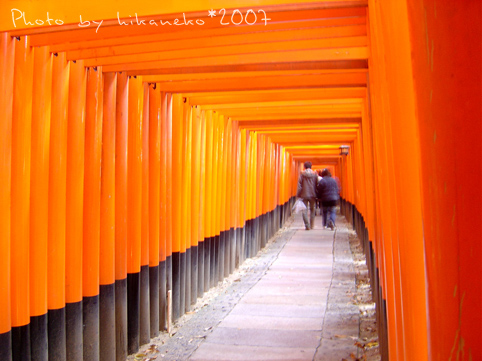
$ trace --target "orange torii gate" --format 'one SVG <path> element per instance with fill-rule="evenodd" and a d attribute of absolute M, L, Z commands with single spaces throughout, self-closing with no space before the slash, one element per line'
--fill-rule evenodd
<path fill-rule="evenodd" d="M 377 308 L 383 360 L 482 360 L 480 337 L 482 288 L 480 273 L 482 227 L 472 216 L 481 214 L 481 48 L 481 4 L 475 1 L 459 5 L 413 0 L 380 3 L 372 0 L 285 1 L 281 0 L 244 1 L 132 2 L 123 1 L 37 2 L 14 0 L 0 4 L 0 360 L 121 360 L 168 326 L 167 295 L 172 292 L 172 317 L 177 320 L 199 296 L 219 282 L 248 257 L 252 257 L 288 218 L 302 161 L 333 169 L 342 182 L 342 211 L 364 241 Z M 338 154 L 342 144 L 351 147 L 347 156 Z"/>

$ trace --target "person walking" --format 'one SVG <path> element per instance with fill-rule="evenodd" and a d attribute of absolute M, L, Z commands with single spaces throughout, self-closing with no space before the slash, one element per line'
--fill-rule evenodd
<path fill-rule="evenodd" d="M 336 208 L 339 198 L 339 188 L 336 180 L 332 178 L 330 171 L 327 169 L 322 170 L 322 179 L 318 182 L 317 189 L 317 195 L 321 200 L 323 208 L 323 226 L 326 228 L 331 228 L 331 231 L 335 229 Z"/>
<path fill-rule="evenodd" d="M 302 215 L 306 230 L 314 229 L 315 215 L 316 193 L 317 182 L 318 180 L 318 175 L 311 169 L 312 165 L 311 161 L 304 162 L 304 171 L 300 174 L 298 182 L 297 197 L 302 198 L 304 205 L 305 203 L 306 209 L 302 213 Z M 308 221 L 308 206 L 310 211 L 310 221 Z"/>
<path fill-rule="evenodd" d="M 320 209 L 319 210 L 319 215 L 322 216 L 323 214 L 323 210 L 322 206 L 321 199 L 318 198 L 318 194 L 317 193 L 317 197 L 315 205 L 315 216 L 316 214 L 316 208 Z M 318 176 L 317 183 L 318 184 L 322 178 L 321 174 L 322 172 L 322 170 L 321 169 L 317 169 L 316 172 Z"/>

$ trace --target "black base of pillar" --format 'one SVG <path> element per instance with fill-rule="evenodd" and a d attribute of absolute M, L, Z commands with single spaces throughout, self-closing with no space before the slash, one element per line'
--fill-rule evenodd
<path fill-rule="evenodd" d="M 99 302 L 99 296 L 93 296 L 91 297 L 84 297 L 82 302 L 83 316 L 83 326 L 84 324 L 83 333 L 83 360 L 87 360 L 98 361 L 100 358 L 100 351 L 99 347 L 100 343 L 100 332 L 99 325 L 100 327 Z"/>
<path fill-rule="evenodd" d="M 159 265 L 159 293 L 158 295 L 159 301 L 158 305 L 159 309 L 158 313 L 159 319 L 159 331 L 165 331 L 167 328 L 167 261 L 161 261 Z"/>
<path fill-rule="evenodd" d="M 30 319 L 31 345 L 31 361 L 48 361 L 48 319 L 47 314 L 37 316 L 32 316 Z M 0 360 L 4 359 L 2 356 L 2 352 L 0 351 Z M 0 338 L 0 350 L 3 345 L 1 343 L 1 335 Z"/>
<path fill-rule="evenodd" d="M 212 237 L 209 237 L 204 240 L 204 291 L 206 292 L 212 287 L 211 270 L 212 266 L 211 264 L 212 242 Z"/>
<path fill-rule="evenodd" d="M 220 235 L 216 235 L 214 238 L 214 257 L 211 258 L 211 260 L 214 264 L 214 278 L 213 287 L 217 286 L 220 281 L 219 275 L 220 259 Z"/>
<path fill-rule="evenodd" d="M 66 350 L 65 311 L 65 307 L 60 309 L 52 310 L 48 310 L 48 350 L 49 361 L 66 361 Z"/>
<path fill-rule="evenodd" d="M 128 343 L 127 342 L 128 338 L 127 305 L 127 278 L 122 280 L 116 280 L 115 283 L 115 337 L 116 357 L 116 361 L 125 361 L 127 358 Z"/>
<path fill-rule="evenodd" d="M 131 273 L 127 275 L 127 347 L 128 355 L 138 351 L 140 344 L 139 345 L 140 328 L 140 273 Z"/>
<path fill-rule="evenodd" d="M 241 255 L 242 249 L 242 228 L 238 228 L 235 230 L 236 234 L 236 251 L 235 255 L 234 264 L 235 269 L 237 269 L 240 265 L 242 262 L 242 253 Z"/>
<path fill-rule="evenodd" d="M 185 303 L 184 312 L 188 312 L 190 311 L 191 301 L 191 294 L 192 270 L 192 266 L 191 261 L 192 253 L 191 248 L 187 248 L 185 254 L 186 263 L 185 274 Z"/>
<path fill-rule="evenodd" d="M 178 320 L 180 316 L 180 303 L 181 281 L 181 277 L 180 260 L 181 252 L 173 252 L 171 257 L 172 261 L 172 321 L 174 322 Z"/>
<path fill-rule="evenodd" d="M 226 233 L 227 232 L 223 231 L 220 233 L 219 240 L 219 248 L 218 267 L 218 271 L 217 278 L 218 282 L 222 282 L 224 278 L 225 260 L 226 237 Z"/>
<path fill-rule="evenodd" d="M 67 356 L 67 360 L 71 361 L 82 361 L 83 359 L 82 332 L 83 334 L 82 305 L 82 301 L 72 303 L 67 303 L 65 308 L 66 312 L 66 340 Z"/>
<path fill-rule="evenodd" d="M 17 327 L 12 327 L 11 333 L 12 341 L 12 355 L 14 361 L 31 361 L 31 354 L 30 331 L 30 324 L 26 324 L 28 325 Z"/>
<path fill-rule="evenodd" d="M 100 361 L 108 361 L 115 360 L 116 354 L 116 313 L 115 284 L 109 284 L 107 285 L 100 285 L 99 300 L 99 330 L 100 348 L 99 352 L 100 356 Z"/>
<path fill-rule="evenodd" d="M 185 313 L 186 301 L 186 253 L 181 251 L 180 256 L 180 307 L 179 305 L 180 312 L 179 317 L 183 315 Z"/>
<path fill-rule="evenodd" d="M 12 338 L 11 331 L 0 334 L 0 360 L 11 361 L 12 361 Z"/>
<path fill-rule="evenodd" d="M 264 248 L 266 244 L 268 235 L 267 230 L 267 214 L 263 214 L 258 217 L 259 219 L 259 225 L 260 245 L 260 249 Z"/>
<path fill-rule="evenodd" d="M 236 260 L 236 251 L 237 233 L 235 228 L 231 228 L 229 232 L 230 234 L 230 254 L 229 271 L 229 275 L 233 273 L 236 268 L 235 264 Z"/>
<path fill-rule="evenodd" d="M 191 252 L 190 259 L 191 257 L 191 278 L 190 282 L 191 286 L 190 293 L 190 304 L 193 305 L 196 303 L 198 295 L 198 272 L 199 274 L 198 265 L 198 246 L 192 246 L 190 250 Z"/>
<path fill-rule="evenodd" d="M 204 273 L 205 269 L 204 260 L 204 241 L 198 243 L 198 288 L 197 293 L 198 297 L 202 297 L 204 293 Z"/>
<path fill-rule="evenodd" d="M 172 255 L 170 255 L 166 257 L 166 289 L 167 291 L 172 290 L 173 279 L 172 278 Z"/>
<path fill-rule="evenodd" d="M 140 294 L 139 321 L 140 325 L 139 332 L 139 344 L 144 345 L 150 341 L 150 302 L 149 283 L 150 271 L 148 265 L 143 265 L 140 269 Z"/>
<path fill-rule="evenodd" d="M 159 265 L 154 267 L 149 267 L 149 291 L 150 327 L 150 338 L 158 337 L 159 331 L 159 306 L 160 302 L 159 297 L 159 293 L 160 289 L 159 284 L 159 278 L 160 274 L 159 269 Z"/>

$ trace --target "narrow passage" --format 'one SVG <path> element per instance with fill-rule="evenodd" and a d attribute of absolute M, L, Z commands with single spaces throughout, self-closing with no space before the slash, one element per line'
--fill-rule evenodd
<path fill-rule="evenodd" d="M 316 217 L 315 230 L 306 231 L 300 215 L 295 215 L 254 259 L 249 259 L 231 276 L 200 299 L 191 312 L 183 316 L 175 326 L 170 336 L 165 333 L 144 346 L 138 354 L 129 356 L 129 360 L 322 360 L 330 361 L 355 360 L 378 360 L 375 317 L 366 275 L 366 267 L 357 250 L 357 239 L 344 217 L 338 216 L 336 231 L 322 229 L 320 216 Z"/>

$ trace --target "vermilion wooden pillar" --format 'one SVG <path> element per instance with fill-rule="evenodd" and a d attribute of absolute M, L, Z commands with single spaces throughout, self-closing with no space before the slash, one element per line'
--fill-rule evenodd
<path fill-rule="evenodd" d="M 172 317 L 173 321 L 177 320 L 183 312 L 181 309 L 181 249 L 182 205 L 180 196 L 182 191 L 182 173 L 183 159 L 182 146 L 183 142 L 182 99 L 181 95 L 173 95 L 172 100 L 172 191 L 173 195 L 172 212 L 172 293 Z"/>
<path fill-rule="evenodd" d="M 29 265 L 30 259 L 29 255 L 30 235 L 30 177 L 31 155 L 31 133 L 33 70 L 33 51 L 28 37 L 20 37 L 15 46 L 14 80 L 13 93 L 11 173 L 11 275 L 11 304 L 12 326 L 12 351 L 14 360 L 30 360 L 30 328 Z"/>
<path fill-rule="evenodd" d="M 200 225 L 202 222 L 203 215 L 201 211 L 201 188 L 202 184 L 201 173 L 201 142 L 202 128 L 201 109 L 195 106 L 192 110 L 192 138 L 191 161 L 192 161 L 191 174 L 189 177 L 192 181 L 191 186 L 191 215 L 190 217 L 192 226 L 191 229 L 191 305 L 195 304 L 199 293 L 198 288 L 199 282 L 198 278 L 199 274 L 199 255 L 204 256 L 200 251 L 201 247 L 199 243 L 201 241 L 200 236 Z"/>
<path fill-rule="evenodd" d="M 86 84 L 87 76 L 83 61 L 70 62 L 69 95 L 67 129 L 67 165 L 66 196 L 66 244 L 65 248 L 66 276 L 65 283 L 66 295 L 66 314 L 67 360 L 82 360 L 83 356 L 82 345 L 82 331 L 83 327 L 82 312 L 82 280 L 83 228 L 83 195 L 84 191 L 85 123 Z"/>
<path fill-rule="evenodd" d="M 171 220 L 168 216 L 168 208 L 172 209 L 168 203 L 167 199 L 168 195 L 168 190 L 167 188 L 168 182 L 172 180 L 168 171 L 168 160 L 172 162 L 171 151 L 168 152 L 168 143 L 170 138 L 168 134 L 167 101 L 167 96 L 164 92 L 160 92 L 159 100 L 160 114 L 160 133 L 161 137 L 160 142 L 160 201 L 159 246 L 159 330 L 162 331 L 166 329 L 167 296 L 168 278 L 168 259 L 171 260 L 170 253 L 168 256 L 168 246 L 171 247 L 171 240 L 168 236 L 168 228 L 170 229 Z M 171 274 L 170 267 L 169 268 L 169 274 Z"/>
<path fill-rule="evenodd" d="M 217 273 L 218 282 L 222 281 L 224 277 L 225 262 L 226 236 L 225 222 L 226 218 L 226 182 L 225 178 L 226 166 L 226 151 L 227 147 L 226 124 L 224 116 L 220 115 L 218 119 L 220 127 L 219 130 L 219 146 L 218 150 L 219 156 L 219 162 L 217 163 L 218 173 L 218 187 L 219 191 L 218 196 L 218 213 L 219 241 L 217 263 L 218 270 Z"/>
<path fill-rule="evenodd" d="M 128 79 L 126 73 L 118 73 L 117 78 L 116 101 L 116 113 L 115 164 L 115 281 L 115 304 L 116 318 L 115 322 L 116 332 L 116 361 L 124 361 L 127 356 L 127 249 L 127 201 L 128 139 Z"/>
<path fill-rule="evenodd" d="M 0 34 L 0 93 L 4 95 L 0 99 L 0 258 L 1 256 L 0 268 L 0 358 L 10 361 L 12 357 L 11 350 L 11 291 L 10 268 L 11 262 L 10 252 L 11 248 L 11 211 L 10 207 L 11 199 L 11 173 L 12 131 L 13 89 L 14 76 L 11 70 L 14 65 L 14 58 L 15 40 L 6 33 Z"/>
<path fill-rule="evenodd" d="M 142 177 L 141 230 L 141 250 L 140 273 L 140 313 L 139 317 L 140 323 L 140 334 L 139 339 L 140 345 L 148 343 L 150 339 L 150 294 L 149 290 L 150 286 L 150 229 L 150 204 L 151 202 L 150 189 L 150 119 L 149 115 L 150 105 L 148 83 L 143 83 L 141 91 L 143 100 L 142 113 Z M 152 274 L 158 274 L 157 267 Z M 156 247 L 156 254 L 158 257 L 158 250 Z M 153 287 L 158 289 L 158 286 Z"/>
<path fill-rule="evenodd" d="M 173 133 L 172 110 L 173 99 L 171 94 L 162 93 L 163 95 L 163 114 L 165 114 L 166 128 L 166 142 L 167 152 L 166 167 L 167 167 L 165 176 L 166 178 L 166 252 L 166 289 L 173 291 L 173 277 L 172 262 L 173 258 L 172 256 L 174 244 L 173 229 L 173 193 L 172 195 L 173 187 Z"/>
<path fill-rule="evenodd" d="M 394 11 L 399 14 L 393 19 L 397 24 L 397 31 L 389 31 L 390 37 L 397 40 L 384 43 L 383 58 L 386 62 L 386 77 L 390 100 L 387 106 L 390 117 L 385 117 L 386 139 L 392 149 L 392 158 L 389 170 L 391 196 L 393 196 L 393 202 L 390 210 L 393 228 L 392 233 L 395 276 L 397 317 L 397 326 L 399 358 L 409 354 L 423 360 L 427 353 L 426 336 L 426 288 L 424 266 L 423 225 L 421 217 L 421 200 L 419 184 L 423 182 L 420 172 L 420 149 L 417 141 L 418 135 L 414 111 L 415 107 L 411 68 L 411 51 L 408 37 L 409 31 L 405 14 L 406 10 L 402 3 L 398 3 L 381 14 L 388 16 Z M 386 57 L 386 50 L 392 47 L 390 57 Z M 409 207 L 399 207 L 407 201 L 411 202 Z M 410 176 L 406 177 L 408 169 Z M 408 311 L 412 316 L 408 317 Z"/>
<path fill-rule="evenodd" d="M 245 259 L 246 231 L 246 199 L 247 195 L 246 186 L 247 182 L 246 181 L 247 177 L 246 168 L 246 143 L 247 145 L 246 137 L 247 129 L 243 129 L 240 133 L 239 140 L 239 148 L 238 152 L 239 166 L 238 164 L 239 170 L 238 172 L 239 176 L 239 219 L 238 226 L 241 230 L 240 235 L 240 250 L 239 263 L 241 264 Z"/>
<path fill-rule="evenodd" d="M 182 115 L 183 127 L 183 137 L 182 153 L 183 165 L 182 169 L 181 216 L 181 274 L 181 315 L 190 310 L 191 287 L 191 200 L 191 176 L 190 178 L 191 170 L 192 126 L 192 108 L 189 103 L 187 98 L 183 97 L 183 111 Z"/>
<path fill-rule="evenodd" d="M 223 277 L 228 277 L 231 272 L 231 253 L 233 240 L 232 217 L 232 212 L 233 206 L 232 202 L 233 188 L 232 174 L 233 174 L 231 167 L 232 163 L 232 148 L 233 138 L 232 121 L 228 118 L 226 121 L 226 158 L 225 179 L 226 187 L 225 194 L 226 192 L 225 209 L 225 226 L 224 226 L 226 235 L 225 240 L 224 274 Z"/>
<path fill-rule="evenodd" d="M 116 302 L 115 295 L 116 269 L 115 265 L 116 261 L 116 186 L 116 107 L 117 75 L 113 73 L 104 74 L 102 142 L 101 167 L 100 232 L 99 259 L 99 339 L 100 346 L 99 355 L 101 361 L 116 360 Z"/>
<path fill-rule="evenodd" d="M 48 278 L 47 282 L 48 292 L 48 339 L 49 361 L 66 359 L 65 307 L 65 283 L 66 275 L 65 266 L 66 200 L 66 169 L 67 147 L 67 118 L 69 83 L 69 67 L 63 52 L 53 56 L 51 121 L 50 134 L 49 176 L 48 235 Z"/>
<path fill-rule="evenodd" d="M 206 258 L 206 249 L 207 239 L 205 230 L 206 224 L 206 189 L 207 187 L 206 180 L 206 116 L 205 111 L 200 111 L 200 147 L 199 151 L 200 169 L 199 173 L 200 177 L 200 207 L 199 209 L 201 217 L 199 227 L 198 239 L 199 243 L 198 250 L 198 267 L 199 271 L 198 276 L 198 296 L 201 297 L 206 290 L 205 278 L 206 264 L 205 262 Z"/>
<path fill-rule="evenodd" d="M 166 216 L 161 214 L 161 98 L 160 89 L 153 84 L 149 84 L 149 89 L 149 188 L 149 230 L 148 234 L 149 244 L 149 276 L 150 318 L 150 337 L 156 337 L 159 333 L 159 313 L 161 300 L 159 299 L 160 252 L 161 241 L 162 243 L 163 252 L 165 252 L 165 226 L 163 227 L 164 235 L 160 238 L 160 228 L 161 218 Z M 161 296 L 165 298 L 165 290 Z M 164 168 L 162 173 L 165 174 Z M 165 280 L 165 273 L 163 277 Z M 165 302 L 163 298 L 162 303 Z"/>
<path fill-rule="evenodd" d="M 427 324 L 429 360 L 453 359 L 466 360 L 482 359 L 482 344 L 479 339 L 482 326 L 482 283 L 480 275 L 482 226 L 480 220 L 482 201 L 481 126 L 482 110 L 480 103 L 482 88 L 481 70 L 482 56 L 481 42 L 482 32 L 481 21 L 482 5 L 479 1 L 466 2 L 462 7 L 449 2 L 424 1 L 423 7 L 415 1 L 408 0 L 407 5 L 407 16 L 414 84 L 414 93 L 416 108 L 416 128 L 419 134 L 421 166 L 421 182 L 425 272 L 427 283 Z"/>
<path fill-rule="evenodd" d="M 30 296 L 31 318 L 30 317 L 32 360 L 48 360 L 47 278 L 48 262 L 47 250 L 48 246 L 48 203 L 50 128 L 51 105 L 52 71 L 52 55 L 47 47 L 35 49 L 34 60 L 33 94 L 42 94 L 42 96 L 33 96 L 32 113 L 32 156 L 31 179 L 35 179 L 35 182 L 31 182 L 30 231 L 36 237 L 30 237 Z"/>
<path fill-rule="evenodd" d="M 104 79 L 100 68 L 88 68 L 87 75 L 86 111 L 85 126 L 85 156 L 84 189 L 83 230 L 83 262 L 82 266 L 83 320 L 83 358 L 95 361 L 100 360 L 100 311 L 99 307 L 100 295 L 100 247 L 101 207 L 101 168 L 104 89 Z"/>
<path fill-rule="evenodd" d="M 143 84 L 141 78 L 130 77 L 128 80 L 128 128 L 127 195 L 127 314 L 127 321 L 128 353 L 132 353 L 137 351 L 140 345 L 140 284 L 141 252 L 142 230 L 142 199 L 143 177 L 142 159 L 143 145 Z"/>
<path fill-rule="evenodd" d="M 212 159 L 211 169 L 212 175 L 212 195 L 211 200 L 212 204 L 211 209 L 211 229 L 212 237 L 210 251 L 210 286 L 213 287 L 218 284 L 217 276 L 219 252 L 219 207 L 218 203 L 219 191 L 218 179 L 219 167 L 217 166 L 219 163 L 219 114 L 213 111 L 212 116 Z"/>
<path fill-rule="evenodd" d="M 204 247 L 204 263 L 205 267 L 204 278 L 204 287 L 205 291 L 209 290 L 213 285 L 211 274 L 211 261 L 211 250 L 213 246 L 214 229 L 213 228 L 213 174 L 212 170 L 213 166 L 213 154 L 212 150 L 213 146 L 213 128 L 212 111 L 206 111 L 205 116 L 205 199 L 204 212 L 205 216 L 204 223 L 204 236 L 205 240 Z"/>

